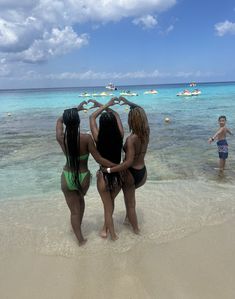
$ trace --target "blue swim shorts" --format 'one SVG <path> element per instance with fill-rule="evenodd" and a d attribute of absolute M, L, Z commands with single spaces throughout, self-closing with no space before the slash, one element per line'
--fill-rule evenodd
<path fill-rule="evenodd" d="M 225 160 L 228 158 L 228 144 L 226 140 L 224 139 L 225 140 L 220 140 L 217 142 L 218 150 L 219 158 Z"/>

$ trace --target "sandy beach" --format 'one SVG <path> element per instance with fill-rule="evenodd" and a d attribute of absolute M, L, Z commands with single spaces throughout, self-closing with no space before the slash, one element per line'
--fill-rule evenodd
<path fill-rule="evenodd" d="M 101 252 L 88 256 L 82 256 L 75 258 L 70 258 L 55 256 L 44 256 L 25 251 L 16 251 L 12 247 L 0 261 L 0 282 L 1 298 L 33 298 L 38 299 L 45 298 L 82 298 L 86 299 L 101 298 L 108 299 L 131 298 L 140 299 L 147 298 L 152 299 L 159 298 L 174 299 L 178 298 L 197 299 L 222 298 L 231 299 L 235 297 L 234 279 L 235 275 L 235 262 L 234 258 L 235 248 L 235 219 L 222 224 L 204 228 L 199 232 L 181 239 L 157 245 L 139 244 L 123 254 L 111 253 L 102 254 Z"/>
<path fill-rule="evenodd" d="M 234 191 L 233 186 L 227 187 L 227 194 L 224 185 L 205 184 L 193 182 L 184 187 L 179 188 L 179 182 L 160 182 L 159 184 L 148 182 L 143 189 L 137 192 L 138 201 L 137 210 L 142 231 L 140 236 L 134 235 L 129 227 L 122 222 L 125 216 L 122 195 L 117 198 L 114 218 L 119 240 L 115 242 L 101 239 L 98 234 L 103 220 L 102 206 L 95 187 L 91 187 L 87 196 L 83 230 L 89 242 L 83 247 L 78 247 L 69 222 L 69 213 L 61 193 L 55 194 L 45 200 L 35 198 L 2 201 L 0 212 L 0 253 L 0 298 L 38 299 L 71 298 L 91 299 L 96 298 L 159 299 L 208 299 L 235 298 L 234 278 L 235 274 L 235 230 L 234 206 L 231 197 Z M 200 188 L 205 197 L 195 191 Z M 214 189 L 217 196 L 211 193 Z"/>

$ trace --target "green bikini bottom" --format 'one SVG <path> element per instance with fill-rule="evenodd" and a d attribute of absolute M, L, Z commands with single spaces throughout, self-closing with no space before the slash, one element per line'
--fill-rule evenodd
<path fill-rule="evenodd" d="M 63 170 L 63 172 L 66 182 L 67 186 L 70 191 L 78 190 L 77 186 L 74 183 L 72 177 L 72 173 L 71 171 Z M 82 184 L 85 178 L 90 172 L 91 171 L 88 171 L 84 172 L 80 172 L 79 175 L 79 181 L 82 186 Z"/>

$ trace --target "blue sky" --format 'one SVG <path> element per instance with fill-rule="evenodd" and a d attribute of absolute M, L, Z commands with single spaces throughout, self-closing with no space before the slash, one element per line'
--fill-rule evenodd
<path fill-rule="evenodd" d="M 134 84 L 154 84 L 196 81 L 200 82 L 221 81 L 235 81 L 235 2 L 231 0 L 222 1 L 216 0 L 193 1 L 187 0 L 91 0 L 20 0 L 0 0 L 0 88 L 11 88 L 88 86 L 105 85 L 109 82 L 113 82 L 117 85 Z"/>

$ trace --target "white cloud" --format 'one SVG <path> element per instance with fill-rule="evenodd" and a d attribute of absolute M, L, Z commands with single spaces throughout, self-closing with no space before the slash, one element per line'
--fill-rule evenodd
<path fill-rule="evenodd" d="M 62 31 L 57 28 L 53 28 L 51 33 L 45 32 L 43 38 L 40 40 L 35 40 L 33 44 L 26 50 L 18 54 L 22 61 L 32 63 L 43 62 L 47 60 L 51 57 L 64 54 L 74 49 L 78 49 L 84 45 L 88 44 L 88 35 L 84 34 L 79 36 L 75 33 L 71 27 L 65 27 Z"/>
<path fill-rule="evenodd" d="M 139 25 L 143 27 L 145 29 L 151 29 L 155 27 L 158 23 L 157 19 L 154 16 L 150 15 L 146 15 L 144 16 L 143 16 L 139 18 L 134 19 L 133 22 L 135 25 Z"/>
<path fill-rule="evenodd" d="M 62 50 L 57 49 L 51 45 L 54 44 L 48 36 L 57 30 L 61 32 L 66 32 L 67 28 L 73 28 L 74 25 L 86 22 L 92 22 L 96 25 L 112 21 L 118 21 L 124 18 L 134 18 L 140 22 L 144 27 L 151 28 L 157 24 L 157 20 L 150 14 L 154 13 L 158 13 L 168 9 L 176 4 L 176 0 L 75 0 L 20 0 L 0 0 L 0 52 L 11 53 L 7 57 L 11 59 L 23 59 L 24 62 L 36 62 L 44 61 L 55 55 L 59 55 L 66 53 L 70 50 L 87 44 L 87 38 L 77 36 L 75 32 L 62 38 L 57 46 L 62 46 Z M 75 40 L 75 47 L 71 46 Z M 60 24 L 60 28 L 58 30 L 58 24 Z"/>
<path fill-rule="evenodd" d="M 215 29 L 218 36 L 224 36 L 226 34 L 235 34 L 235 23 L 229 22 L 231 21 L 226 20 L 226 21 L 215 24 Z"/>

